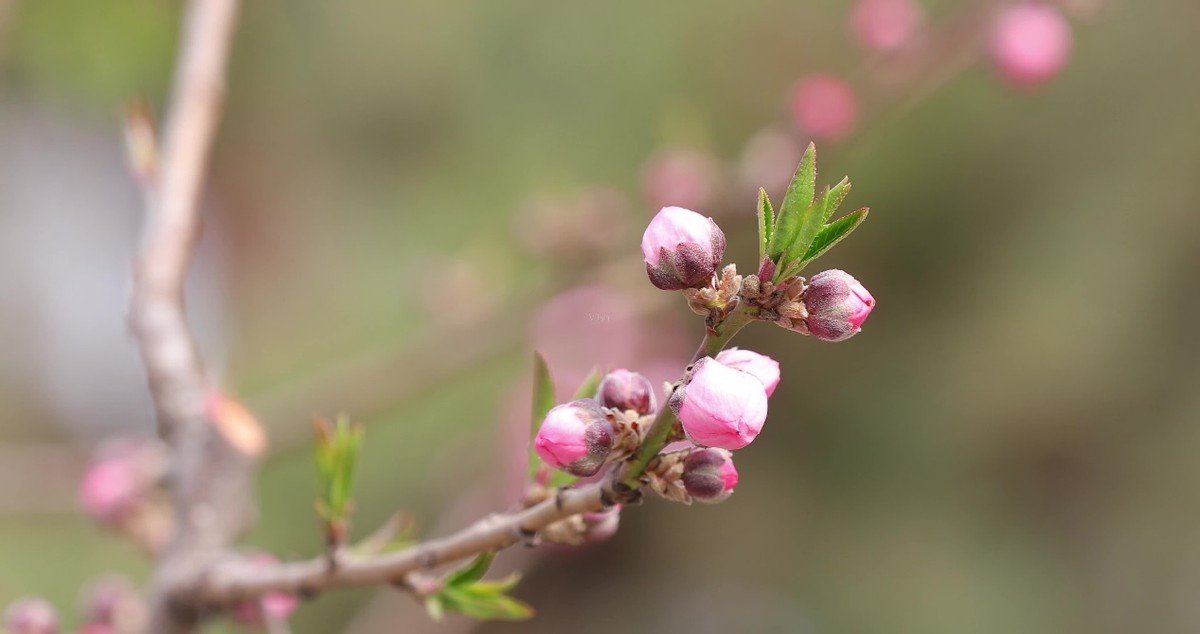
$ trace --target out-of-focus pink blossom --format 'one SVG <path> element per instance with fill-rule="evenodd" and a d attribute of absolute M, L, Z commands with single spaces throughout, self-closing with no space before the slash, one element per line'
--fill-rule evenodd
<path fill-rule="evenodd" d="M 591 399 L 582 399 L 552 408 L 543 421 L 534 441 L 534 448 L 539 457 L 549 465 L 579 476 L 592 476 L 598 471 L 611 451 L 614 440 L 615 431 L 597 402 Z"/>
<path fill-rule="evenodd" d="M 1072 36 L 1070 25 L 1055 7 L 1039 2 L 1029 1 L 1009 6 L 1000 13 L 993 26 L 990 41 L 990 53 L 996 67 L 1002 76 L 1015 87 L 1027 89 L 1036 87 L 1055 77 L 1066 65 L 1071 52 Z"/>
<path fill-rule="evenodd" d="M 826 74 L 813 74 L 802 79 L 793 87 L 791 95 L 791 109 L 796 124 L 814 138 L 832 141 L 840 140 L 852 132 L 856 124 L 858 115 L 858 99 L 852 88 L 840 78 Z"/>
<path fill-rule="evenodd" d="M 117 630 L 110 625 L 103 623 L 90 623 L 83 627 L 79 632 L 79 634 L 116 634 Z"/>
<path fill-rule="evenodd" d="M 768 356 L 735 347 L 724 350 L 715 357 L 717 361 L 729 367 L 748 373 L 761 381 L 768 397 L 772 395 L 780 381 L 780 370 L 778 362 Z"/>
<path fill-rule="evenodd" d="M 644 199 L 651 208 L 674 205 L 691 209 L 709 210 L 714 197 L 721 173 L 720 165 L 714 157 L 707 153 L 685 149 L 666 149 L 653 154 L 643 169 L 642 188 Z"/>
<path fill-rule="evenodd" d="M 866 288 L 848 273 L 835 269 L 822 272 L 812 277 L 801 297 L 809 315 L 805 322 L 810 333 L 816 338 L 828 341 L 841 341 L 849 338 L 860 331 L 862 325 L 875 306 L 876 301 Z"/>
<path fill-rule="evenodd" d="M 734 465 L 731 454 L 728 450 L 716 448 L 697 449 L 690 453 L 684 462 L 682 480 L 686 490 L 693 499 L 700 502 L 713 503 L 721 502 L 730 496 L 738 484 L 738 473 Z"/>
<path fill-rule="evenodd" d="M 696 364 L 689 382 L 683 389 L 683 396 L 677 414 L 687 435 L 698 445 L 734 450 L 747 446 L 760 432 L 767 416 L 767 394 L 762 382 L 753 375 L 724 365 L 707 356 Z"/>
<path fill-rule="evenodd" d="M 83 602 L 83 613 L 86 621 L 93 624 L 119 628 L 130 631 L 140 629 L 145 620 L 145 607 L 141 596 L 130 580 L 120 576 L 107 576 L 92 582 L 85 591 Z"/>
<path fill-rule="evenodd" d="M 624 410 L 632 410 L 644 415 L 657 411 L 657 401 L 654 388 L 649 379 L 638 373 L 623 369 L 616 369 L 606 375 L 599 386 L 596 397 L 602 406 Z"/>
<path fill-rule="evenodd" d="M 726 242 L 724 234 L 712 219 L 682 207 L 663 207 L 651 221 L 644 233 L 641 245 L 648 274 L 653 285 L 664 290 L 678 290 L 691 287 L 702 287 L 709 283 L 725 252 Z"/>
<path fill-rule="evenodd" d="M 57 612 L 50 603 L 39 597 L 26 597 L 16 601 L 7 608 L 4 615 L 4 626 L 7 634 L 59 634 L 59 622 Z"/>
<path fill-rule="evenodd" d="M 135 506 L 144 490 L 143 484 L 135 466 L 123 459 L 107 459 L 91 464 L 85 472 L 80 485 L 79 498 L 82 505 L 88 514 L 96 520 L 107 523 L 111 523 L 119 519 L 121 515 Z"/>
<path fill-rule="evenodd" d="M 910 43 L 924 22 L 924 13 L 920 5 L 913 0 L 859 0 L 851 11 L 850 17 L 852 30 L 858 41 L 869 50 L 880 53 L 891 53 L 903 48 Z"/>
<path fill-rule="evenodd" d="M 783 194 L 792 179 L 796 167 L 801 161 L 804 149 L 792 133 L 776 128 L 766 128 L 753 135 L 747 142 L 742 151 L 739 161 L 739 175 L 744 184 L 756 189 L 762 187 L 773 198 L 777 198 Z"/>

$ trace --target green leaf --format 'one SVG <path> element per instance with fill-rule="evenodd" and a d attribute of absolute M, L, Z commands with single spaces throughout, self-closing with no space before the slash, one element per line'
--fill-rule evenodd
<path fill-rule="evenodd" d="M 447 577 L 446 582 L 446 586 L 455 586 L 468 585 L 479 581 L 486 573 L 493 561 L 495 556 L 495 552 L 489 551 L 477 556 L 469 565 Z"/>
<path fill-rule="evenodd" d="M 448 588 L 440 595 L 447 609 L 459 612 L 466 616 L 479 620 L 523 620 L 532 617 L 534 612 L 531 606 L 506 595 L 490 596 L 477 594 L 468 588 Z"/>
<path fill-rule="evenodd" d="M 826 223 L 842 203 L 851 190 L 851 184 L 848 177 L 844 177 L 837 184 L 827 191 L 827 192 L 817 204 L 821 209 L 821 223 Z"/>
<path fill-rule="evenodd" d="M 817 235 L 805 256 L 802 263 L 801 268 L 822 255 L 857 228 L 866 218 L 868 214 L 868 208 L 861 208 L 825 226 Z"/>
<path fill-rule="evenodd" d="M 601 383 L 605 374 L 601 371 L 599 367 L 594 367 L 582 383 L 575 393 L 573 399 L 576 400 L 595 397 Z"/>
<path fill-rule="evenodd" d="M 318 440 L 316 448 L 316 459 L 320 489 L 318 507 L 325 521 L 332 525 L 344 525 L 350 512 L 357 473 L 357 464 L 363 440 L 363 426 L 352 422 L 343 414 L 331 425 L 322 419 L 317 422 Z"/>
<path fill-rule="evenodd" d="M 555 388 L 546 361 L 540 353 L 534 352 L 534 378 L 532 404 L 532 416 L 529 455 L 529 475 L 530 481 L 536 479 L 539 472 L 544 466 L 540 458 L 534 450 L 533 442 L 547 413 L 555 406 Z"/>
<path fill-rule="evenodd" d="M 812 214 L 815 190 L 816 166 L 815 145 L 811 142 L 805 152 L 782 202 L 776 219 L 775 228 L 767 249 L 768 256 L 779 264 L 781 270 L 786 263 L 780 259 L 788 252 L 796 250 L 794 246 L 806 221 L 806 217 Z"/>
<path fill-rule="evenodd" d="M 765 189 L 760 188 L 760 196 L 758 210 L 758 232 L 760 241 L 759 258 L 759 263 L 765 258 L 774 232 L 775 216 L 771 203 Z"/>
<path fill-rule="evenodd" d="M 488 582 L 482 581 L 478 581 L 472 585 L 472 591 L 481 596 L 496 596 L 506 593 L 517 585 L 520 580 L 520 573 L 513 573 L 501 580 Z"/>
<path fill-rule="evenodd" d="M 823 211 L 820 204 L 814 204 L 803 216 L 795 238 L 787 248 L 780 261 L 781 265 L 777 271 L 776 282 L 785 278 L 785 273 L 794 269 L 790 274 L 794 275 L 799 269 L 791 265 L 799 265 L 804 255 L 820 230 L 824 226 Z M 830 188 L 826 187 L 822 195 L 822 200 L 828 200 L 830 195 Z"/>

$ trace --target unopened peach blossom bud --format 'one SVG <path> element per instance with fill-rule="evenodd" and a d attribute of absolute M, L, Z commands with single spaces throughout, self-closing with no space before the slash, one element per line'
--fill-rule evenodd
<path fill-rule="evenodd" d="M 780 382 L 780 371 L 778 362 L 768 356 L 735 347 L 723 350 L 714 359 L 726 366 L 748 373 L 761 381 L 768 397 L 771 395 Z"/>
<path fill-rule="evenodd" d="M 681 207 L 664 207 L 650 222 L 643 236 L 641 245 L 649 278 L 656 287 L 665 290 L 677 290 L 703 287 L 709 284 L 724 255 L 726 244 L 725 235 L 712 219 Z"/>
<path fill-rule="evenodd" d="M 604 463 L 611 451 L 616 433 L 599 403 L 592 399 L 582 399 L 554 407 L 549 411 L 537 433 L 534 443 L 535 452 L 550 466 L 583 477 L 594 475 Z"/>
<path fill-rule="evenodd" d="M 602 406 L 623 410 L 632 410 L 643 415 L 651 414 L 657 410 L 657 402 L 654 388 L 649 379 L 638 373 L 623 369 L 616 369 L 605 376 L 598 389 L 596 398 Z"/>
<path fill-rule="evenodd" d="M 819 339 L 830 341 L 841 341 L 849 338 L 860 331 L 863 323 L 876 305 L 876 301 L 864 286 L 846 272 L 834 269 L 822 272 L 812 277 L 801 298 L 809 315 L 805 322 L 810 334 Z"/>
<path fill-rule="evenodd" d="M 684 461 L 682 479 L 685 489 L 694 500 L 706 503 L 717 503 L 725 500 L 731 495 L 738 483 L 738 475 L 732 459 L 732 455 L 728 450 L 716 448 L 705 448 L 692 451 Z"/>
<path fill-rule="evenodd" d="M 761 380 L 750 374 L 727 366 L 706 356 L 695 364 L 688 383 L 677 392 L 671 403 L 678 403 L 677 415 L 687 435 L 698 445 L 734 450 L 747 446 L 760 432 L 767 416 L 767 393 Z"/>

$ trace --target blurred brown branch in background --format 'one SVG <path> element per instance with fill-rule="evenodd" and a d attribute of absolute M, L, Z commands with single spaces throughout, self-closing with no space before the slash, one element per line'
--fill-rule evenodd
<path fill-rule="evenodd" d="M 135 116 L 130 119 L 131 156 L 145 193 L 146 215 L 141 248 L 135 260 L 131 321 L 155 406 L 160 433 L 171 449 L 171 486 L 176 530 L 157 568 L 152 593 L 151 617 L 146 631 L 161 634 L 192 631 L 199 618 L 198 610 L 180 598 L 187 588 L 238 534 L 249 515 L 248 495 L 251 457 L 235 447 L 211 425 L 204 410 L 209 385 L 184 310 L 184 285 L 199 229 L 198 208 L 206 164 L 221 111 L 225 74 L 238 6 L 237 0 L 193 0 L 187 8 L 181 46 L 161 146 L 153 153 L 145 150 L 155 143 L 147 117 Z M 157 158 L 155 164 L 147 163 L 148 156 Z"/>

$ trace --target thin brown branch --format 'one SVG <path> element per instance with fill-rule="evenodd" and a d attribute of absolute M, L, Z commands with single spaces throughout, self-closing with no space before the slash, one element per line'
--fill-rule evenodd
<path fill-rule="evenodd" d="M 155 407 L 160 435 L 169 443 L 172 453 L 171 485 L 177 530 L 156 571 L 148 632 L 166 634 L 192 632 L 200 616 L 185 595 L 207 567 L 233 539 L 246 520 L 251 459 L 238 451 L 206 419 L 205 402 L 208 384 L 184 308 L 184 284 L 199 229 L 198 206 L 208 158 L 221 111 L 225 74 L 238 6 L 237 0 L 193 0 L 187 7 L 174 83 L 153 179 L 144 181 L 147 210 L 141 247 L 135 261 L 131 320 Z"/>
<path fill-rule="evenodd" d="M 632 492 L 606 481 L 560 491 L 558 495 L 521 511 L 487 517 L 454 534 L 425 542 L 403 550 L 378 556 L 357 558 L 346 555 L 331 569 L 325 557 L 263 568 L 244 561 L 232 561 L 214 568 L 199 591 L 203 601 L 215 604 L 227 604 L 258 597 L 268 592 L 283 591 L 307 595 L 338 587 L 391 583 L 403 583 L 407 574 L 466 559 L 485 552 L 497 550 L 519 543 L 532 541 L 540 531 L 554 523 L 577 514 L 600 510 L 616 502 L 627 501 Z"/>

